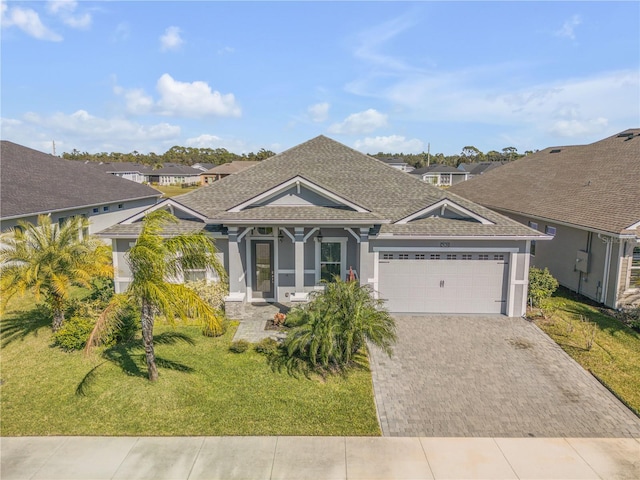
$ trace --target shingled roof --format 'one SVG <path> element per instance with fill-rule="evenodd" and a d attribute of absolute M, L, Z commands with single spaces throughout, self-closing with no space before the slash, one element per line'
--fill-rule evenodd
<path fill-rule="evenodd" d="M 627 228 L 640 222 L 640 129 L 630 129 L 594 143 L 577 146 L 551 147 L 520 159 L 454 186 L 449 190 L 493 209 L 546 219 L 615 234 L 630 233 Z"/>
<path fill-rule="evenodd" d="M 65 160 L 9 141 L 0 141 L 1 162 L 0 175 L 0 218 L 6 219 L 100 204 L 161 196 L 160 192 L 150 187 L 117 177 L 78 161 Z"/>
<path fill-rule="evenodd" d="M 179 196 L 175 200 L 207 217 L 210 223 L 235 223 L 245 221 L 308 220 L 381 224 L 381 233 L 436 235 L 536 236 L 538 233 L 510 219 L 465 199 L 426 184 L 414 176 L 409 175 L 324 136 L 319 136 L 263 161 L 253 167 L 222 179 L 207 187 Z M 302 206 L 298 207 L 259 207 L 233 212 L 233 208 L 297 177 L 301 178 L 365 210 L 361 212 L 332 208 Z M 432 222 L 428 219 L 397 225 L 392 224 L 443 200 L 448 199 L 494 223 L 484 225 L 466 221 Z"/>

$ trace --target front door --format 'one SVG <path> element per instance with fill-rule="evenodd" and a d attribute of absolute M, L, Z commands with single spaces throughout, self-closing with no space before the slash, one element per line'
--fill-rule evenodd
<path fill-rule="evenodd" d="M 273 248 L 274 244 L 272 240 L 252 240 L 253 252 L 253 292 L 252 294 L 253 298 L 259 298 L 270 299 L 274 298 L 274 271 Z"/>

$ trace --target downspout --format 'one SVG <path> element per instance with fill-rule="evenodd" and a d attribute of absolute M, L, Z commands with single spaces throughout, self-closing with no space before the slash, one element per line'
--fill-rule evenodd
<path fill-rule="evenodd" d="M 598 238 L 603 241 L 606 245 L 605 262 L 603 276 L 602 286 L 602 290 L 600 302 L 606 305 L 606 298 L 608 291 L 608 279 L 610 271 L 610 261 L 613 239 L 610 237 L 603 237 L 598 233 Z"/>

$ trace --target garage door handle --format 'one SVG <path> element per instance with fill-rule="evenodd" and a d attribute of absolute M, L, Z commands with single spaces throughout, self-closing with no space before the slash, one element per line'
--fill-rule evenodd
<path fill-rule="evenodd" d="M 440 287 L 443 288 L 444 288 L 445 282 L 446 281 L 442 280 L 440 282 Z"/>

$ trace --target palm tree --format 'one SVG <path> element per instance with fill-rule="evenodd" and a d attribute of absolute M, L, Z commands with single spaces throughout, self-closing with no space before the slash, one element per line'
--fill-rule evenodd
<path fill-rule="evenodd" d="M 222 279 L 225 275 L 224 268 L 216 257 L 216 250 L 213 240 L 202 232 L 182 234 L 169 237 L 163 236 L 162 231 L 168 224 L 178 222 L 177 218 L 162 209 L 149 214 L 144 218 L 141 232 L 135 244 L 128 252 L 128 261 L 131 271 L 132 281 L 123 296 L 117 295 L 98 320 L 87 344 L 87 350 L 97 343 L 118 319 L 118 313 L 124 305 L 134 305 L 140 309 L 142 334 L 149 380 L 156 381 L 158 377 L 154 348 L 153 331 L 156 315 L 164 315 L 171 323 L 178 317 L 183 319 L 198 318 L 206 322 L 209 330 L 222 332 L 222 316 L 197 295 L 195 291 L 182 284 L 172 283 L 171 280 L 181 276 L 185 270 L 206 268 L 215 270 Z"/>
<path fill-rule="evenodd" d="M 94 237 L 87 235 L 89 222 L 85 217 L 71 217 L 61 225 L 52 222 L 50 216 L 38 216 L 37 225 L 21 221 L 16 228 L 3 235 L 0 250 L 0 293 L 2 297 L 2 309 L 15 294 L 22 295 L 28 291 L 33 293 L 38 301 L 42 296 L 53 312 L 52 331 L 56 331 L 63 325 L 65 305 L 72 286 L 91 287 L 91 280 L 96 277 L 111 278 L 112 272 L 110 249 L 102 242 Z"/>

